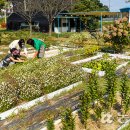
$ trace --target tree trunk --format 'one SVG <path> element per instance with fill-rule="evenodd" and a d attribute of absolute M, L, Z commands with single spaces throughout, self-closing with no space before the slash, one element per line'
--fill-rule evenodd
<path fill-rule="evenodd" d="M 29 23 L 30 31 L 30 39 L 32 36 L 32 23 Z"/>
<path fill-rule="evenodd" d="M 53 22 L 49 23 L 49 34 L 51 37 L 52 31 L 52 23 Z"/>

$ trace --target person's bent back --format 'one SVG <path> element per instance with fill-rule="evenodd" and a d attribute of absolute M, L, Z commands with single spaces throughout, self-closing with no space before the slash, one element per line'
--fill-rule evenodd
<path fill-rule="evenodd" d="M 27 42 L 27 44 L 31 45 L 32 46 L 33 46 L 36 51 L 33 56 L 33 58 L 37 58 L 35 57 L 40 58 L 44 57 L 44 56 L 46 45 L 42 40 L 35 38 L 31 38 L 33 39 L 28 39 Z"/>

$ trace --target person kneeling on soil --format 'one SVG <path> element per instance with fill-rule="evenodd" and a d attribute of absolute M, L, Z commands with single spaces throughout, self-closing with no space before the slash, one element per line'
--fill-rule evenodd
<path fill-rule="evenodd" d="M 35 57 L 40 58 L 44 57 L 44 56 L 46 45 L 42 40 L 35 38 L 31 38 L 33 39 L 29 39 L 27 40 L 27 44 L 28 44 L 34 47 L 36 51 L 34 55 L 33 54 L 33 58 L 37 58 Z"/>
<path fill-rule="evenodd" d="M 0 62 L 0 68 L 6 67 L 10 65 L 14 64 L 18 62 L 23 62 L 25 61 L 20 59 L 20 54 L 19 50 L 15 49 L 17 48 L 13 48 L 9 51 L 11 52 Z"/>
<path fill-rule="evenodd" d="M 20 52 L 20 55 L 25 56 L 27 56 L 27 48 L 25 47 L 25 43 L 24 39 L 18 39 L 20 40 L 15 40 L 12 42 L 11 42 L 9 46 L 10 50 L 13 48 L 15 48 L 20 51 Z M 24 51 L 22 52 L 21 53 L 22 50 Z"/>

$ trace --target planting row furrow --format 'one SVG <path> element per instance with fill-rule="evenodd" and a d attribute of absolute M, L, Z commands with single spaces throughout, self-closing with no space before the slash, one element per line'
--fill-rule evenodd
<path fill-rule="evenodd" d="M 0 129 L 1 130 L 5 129 L 8 130 L 12 129 L 13 127 L 13 130 L 20 129 L 18 130 L 23 129 L 23 127 L 29 130 L 33 130 L 32 129 L 35 128 L 34 130 L 36 129 L 40 129 L 41 126 L 42 128 L 45 124 L 46 117 L 46 113 L 50 111 L 52 112 L 52 111 L 57 113 L 56 119 L 59 115 L 58 109 L 59 111 L 61 107 L 64 108 L 71 107 L 73 109 L 77 109 L 77 106 L 79 101 L 79 97 L 83 92 L 84 91 L 79 91 L 81 92 L 78 92 L 66 97 L 64 97 L 53 103 L 52 104 L 52 105 L 48 103 L 43 104 L 36 107 L 32 110 L 25 114 L 25 113 L 22 113 L 26 115 L 23 115 L 25 116 L 16 120 L 17 119 L 15 119 L 5 125 L 4 126 L 4 122 L 7 122 L 7 120 L 4 120 L 3 124 Z"/>

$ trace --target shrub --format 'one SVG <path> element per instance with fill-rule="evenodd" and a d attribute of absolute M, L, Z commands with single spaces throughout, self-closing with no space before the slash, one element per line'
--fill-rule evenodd
<path fill-rule="evenodd" d="M 1 28 L 6 28 L 6 23 L 1 23 Z"/>
<path fill-rule="evenodd" d="M 83 43 L 89 39 L 91 39 L 91 36 L 89 32 L 83 32 L 81 33 L 76 33 L 71 35 L 69 39 L 69 42 L 75 44 L 77 46 L 82 46 L 86 43 Z"/>
<path fill-rule="evenodd" d="M 104 36 L 105 40 L 111 42 L 115 51 L 120 52 L 122 52 L 125 45 L 128 45 L 129 41 L 129 37 L 128 33 L 130 29 L 128 28 L 130 28 L 130 24 L 128 22 L 128 18 L 125 17 L 121 19 L 115 21 L 114 24 L 112 24 L 109 26 L 103 28 L 104 32 Z"/>
<path fill-rule="evenodd" d="M 99 46 L 93 45 L 94 46 L 89 46 L 89 48 L 86 44 L 83 49 L 84 50 L 84 54 L 87 55 L 92 55 L 99 50 Z"/>

